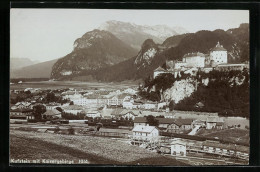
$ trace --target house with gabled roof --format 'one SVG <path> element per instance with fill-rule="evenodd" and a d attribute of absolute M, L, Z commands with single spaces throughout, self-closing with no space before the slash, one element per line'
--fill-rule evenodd
<path fill-rule="evenodd" d="M 206 129 L 211 129 L 216 128 L 220 129 L 223 128 L 224 124 L 224 120 L 222 118 L 216 117 L 208 117 L 206 120 Z M 218 128 L 217 126 L 218 123 Z"/>
<path fill-rule="evenodd" d="M 155 119 L 159 121 L 159 126 L 157 126 L 161 129 L 165 129 L 164 130 L 168 128 L 169 125 L 174 123 L 175 121 L 175 119 L 167 118 L 157 118 Z"/>
<path fill-rule="evenodd" d="M 14 109 L 12 110 L 11 108 L 10 113 L 10 118 L 12 119 L 16 119 L 14 118 L 18 119 L 20 118 L 21 119 L 26 119 L 26 116 L 32 113 L 33 111 L 32 109 L 28 109 L 22 108 L 24 109 Z"/>
<path fill-rule="evenodd" d="M 174 156 L 186 156 L 186 142 L 179 138 L 174 139 L 171 143 L 171 155 Z"/>
<path fill-rule="evenodd" d="M 98 118 L 96 117 L 101 117 L 101 113 L 99 111 L 95 111 L 89 110 L 91 111 L 87 111 L 86 114 L 87 117 Z"/>
<path fill-rule="evenodd" d="M 134 121 L 132 122 L 134 122 L 134 126 L 140 125 L 145 126 L 149 126 L 148 122 L 147 121 L 146 117 L 135 117 Z"/>
<path fill-rule="evenodd" d="M 150 140 L 154 140 L 158 139 L 159 133 L 159 129 L 157 127 L 153 126 L 136 125 L 133 129 L 132 131 L 133 133 L 133 139 L 144 140 L 148 141 Z"/>
<path fill-rule="evenodd" d="M 192 128 L 192 123 L 193 119 L 174 119 L 173 123 L 169 124 L 166 130 L 167 132 L 174 133 L 183 133 L 185 131 L 191 130 Z"/>
<path fill-rule="evenodd" d="M 120 118 L 121 116 L 121 112 L 125 109 L 118 108 L 114 109 L 111 113 L 111 116 L 114 118 Z"/>
<path fill-rule="evenodd" d="M 61 112 L 55 109 L 49 110 L 50 109 L 46 110 L 46 112 L 42 114 L 42 118 L 45 119 L 54 119 L 61 118 Z"/>

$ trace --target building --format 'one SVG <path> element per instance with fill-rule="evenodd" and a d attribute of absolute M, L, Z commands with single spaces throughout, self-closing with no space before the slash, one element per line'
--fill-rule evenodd
<path fill-rule="evenodd" d="M 117 108 L 113 110 L 111 114 L 112 117 L 118 119 L 120 119 L 121 115 L 122 116 L 121 112 L 125 109 Z"/>
<path fill-rule="evenodd" d="M 22 108 L 24 109 L 18 109 L 10 110 L 10 114 L 11 116 L 14 115 L 27 115 L 31 113 L 32 112 L 34 111 L 31 109 L 26 109 Z"/>
<path fill-rule="evenodd" d="M 133 133 L 133 139 L 149 141 L 154 140 L 158 140 L 159 133 L 159 129 L 157 127 L 153 126 L 148 126 L 138 125 L 134 127 L 132 131 Z"/>
<path fill-rule="evenodd" d="M 89 117 L 94 118 L 92 119 L 99 117 L 101 117 L 101 113 L 98 111 L 88 111 L 87 113 L 86 111 L 86 116 Z"/>
<path fill-rule="evenodd" d="M 214 141 L 206 140 L 208 141 L 203 142 L 203 151 L 208 153 L 210 154 L 214 154 L 231 157 L 237 157 L 243 159 L 249 159 L 249 147 L 240 145 L 233 144 L 229 144 L 219 143 L 218 141 Z"/>
<path fill-rule="evenodd" d="M 61 118 L 61 112 L 57 111 L 59 110 L 53 109 L 51 110 L 46 110 L 46 112 L 42 114 L 42 119 L 54 119 Z"/>
<path fill-rule="evenodd" d="M 11 108 L 10 113 L 10 119 L 26 119 L 28 114 L 29 115 L 34 111 L 31 109 L 26 109 L 22 108 L 24 109 L 16 109 L 12 110 Z"/>
<path fill-rule="evenodd" d="M 223 71 L 237 70 L 242 71 L 245 67 L 246 69 L 246 64 L 219 64 L 216 68 L 216 70 Z"/>
<path fill-rule="evenodd" d="M 143 105 L 144 109 L 148 109 L 146 110 L 151 109 L 157 109 L 157 103 L 155 102 L 145 102 Z"/>
<path fill-rule="evenodd" d="M 132 94 L 130 95 L 134 95 L 138 92 L 137 91 L 131 88 L 128 88 L 124 90 L 123 93 Z"/>
<path fill-rule="evenodd" d="M 73 100 L 78 99 L 82 97 L 82 95 L 77 93 L 75 89 L 74 91 L 70 91 L 64 92 L 61 94 L 64 99 L 68 99 L 72 100 L 75 99 Z"/>
<path fill-rule="evenodd" d="M 171 143 L 171 155 L 174 156 L 186 156 L 186 142 L 182 141 L 181 139 L 177 138 L 178 139 L 174 139 Z"/>
<path fill-rule="evenodd" d="M 51 110 L 56 109 L 56 108 L 62 106 L 60 104 L 56 103 L 49 103 L 51 104 L 47 104 L 45 105 L 47 110 Z"/>
<path fill-rule="evenodd" d="M 186 67 L 187 63 L 183 61 L 175 61 L 174 64 L 174 69 L 181 69 L 185 67 Z"/>
<path fill-rule="evenodd" d="M 83 112 L 81 111 L 85 109 L 81 106 L 77 105 L 71 105 L 63 107 L 64 112 L 66 113 L 70 113 L 76 115 L 81 112 Z"/>
<path fill-rule="evenodd" d="M 137 117 L 141 112 L 137 110 L 120 109 L 119 109 L 116 109 L 112 111 L 111 116 L 118 119 L 122 118 L 126 119 L 130 119 L 134 120 L 136 116 Z"/>
<path fill-rule="evenodd" d="M 123 105 L 123 108 L 129 109 L 133 109 L 134 104 L 133 106 L 134 100 L 127 100 L 125 101 L 124 101 L 122 105 Z"/>
<path fill-rule="evenodd" d="M 158 127 L 163 130 L 166 130 L 167 129 L 169 125 L 173 124 L 175 121 L 175 119 L 169 118 L 156 118 L 157 121 L 158 119 L 159 123 Z"/>
<path fill-rule="evenodd" d="M 224 122 L 222 118 L 216 117 L 207 117 L 206 122 L 206 129 L 216 129 L 214 128 L 219 129 L 223 129 L 224 125 Z"/>
<path fill-rule="evenodd" d="M 227 56 L 227 50 L 225 48 L 224 49 L 222 45 L 220 45 L 219 41 L 216 46 L 210 50 L 210 60 L 213 60 L 215 63 L 220 64 L 224 63 L 228 63 Z"/>
<path fill-rule="evenodd" d="M 139 114 L 132 111 L 129 111 L 125 113 L 125 111 L 124 111 L 122 112 L 121 113 L 123 118 L 126 119 L 130 119 L 134 120 Z"/>
<path fill-rule="evenodd" d="M 149 126 L 149 123 L 148 125 L 146 117 L 135 117 L 134 121 L 132 122 L 134 122 L 134 126 L 142 125 L 143 126 Z"/>
<path fill-rule="evenodd" d="M 134 102 L 133 105 L 132 109 L 143 109 L 144 108 L 143 103 L 138 102 Z"/>
<path fill-rule="evenodd" d="M 205 55 L 202 53 L 196 52 L 198 53 L 191 53 L 185 54 L 183 58 L 183 62 L 187 63 L 186 64 L 186 66 L 184 67 L 190 68 L 197 67 L 197 68 L 201 67 L 199 68 L 204 68 L 205 66 Z"/>
<path fill-rule="evenodd" d="M 190 119 L 176 119 L 170 124 L 169 124 L 166 130 L 167 132 L 172 133 L 182 133 L 188 131 L 190 131 L 192 128 L 192 121 L 194 120 Z"/>
<path fill-rule="evenodd" d="M 11 109 L 33 109 L 33 104 L 29 102 L 17 102 L 13 107 L 12 105 Z"/>
<path fill-rule="evenodd" d="M 161 74 L 168 72 L 160 66 L 158 68 L 154 70 L 154 78 L 155 78 Z"/>
<path fill-rule="evenodd" d="M 204 120 L 196 119 L 198 120 L 194 120 L 192 123 L 192 128 L 199 127 L 205 127 L 206 126 L 206 122 Z"/>

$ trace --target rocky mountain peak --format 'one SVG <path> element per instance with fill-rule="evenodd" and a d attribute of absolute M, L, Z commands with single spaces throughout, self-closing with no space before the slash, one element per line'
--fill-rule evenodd
<path fill-rule="evenodd" d="M 174 35 L 177 35 L 188 32 L 186 30 L 180 27 L 177 27 L 173 28 L 166 25 L 157 25 L 153 26 L 145 25 L 138 25 L 133 23 L 117 21 L 111 20 L 113 21 L 108 21 L 102 24 L 99 28 L 101 30 L 105 30 L 110 32 L 123 41 L 128 44 L 132 47 L 136 49 L 140 49 L 143 42 L 147 39 L 153 39 L 154 42 L 158 43 L 162 43 L 165 39 Z"/>
<path fill-rule="evenodd" d="M 142 47 L 137 56 L 134 63 L 138 66 L 140 67 L 138 67 L 139 69 L 142 65 L 144 67 L 151 64 L 151 62 L 158 50 L 158 48 L 157 43 L 156 45 L 152 39 L 147 39 L 147 41 L 146 39 L 142 45 Z"/>
<path fill-rule="evenodd" d="M 95 44 L 103 40 L 107 40 L 112 39 L 116 36 L 113 35 L 109 32 L 103 30 L 93 29 L 95 30 L 86 33 L 80 38 L 74 41 L 74 50 L 77 49 L 89 48 L 90 47 Z"/>

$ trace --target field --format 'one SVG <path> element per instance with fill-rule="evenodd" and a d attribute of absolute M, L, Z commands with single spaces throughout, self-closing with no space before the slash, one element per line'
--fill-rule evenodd
<path fill-rule="evenodd" d="M 14 84 L 10 85 L 10 89 L 13 90 L 11 89 L 19 90 L 27 88 L 32 88 L 51 89 L 60 89 L 69 88 L 88 89 L 104 88 L 109 89 L 119 89 L 124 88 L 124 89 L 138 85 L 133 82 L 129 82 L 113 83 L 106 83 L 92 82 L 88 82 L 70 81 L 40 81 L 38 82 L 24 82 L 21 84 Z"/>
<path fill-rule="evenodd" d="M 204 136 L 213 138 L 218 137 L 219 139 L 223 139 L 227 141 L 245 144 L 249 144 L 250 139 L 249 135 L 249 131 L 248 130 L 236 129 L 227 129 L 218 131 L 210 130 L 201 129 L 198 134 L 200 136 Z"/>
<path fill-rule="evenodd" d="M 29 160 L 42 159 L 63 159 L 72 160 L 76 163 L 83 159 L 86 164 L 106 164 L 129 165 L 161 165 L 176 166 L 187 165 L 170 157 L 166 157 L 139 147 L 130 145 L 124 142 L 121 142 L 116 139 L 87 136 L 63 135 L 47 133 L 38 133 L 34 132 L 22 131 L 11 129 L 10 132 L 10 159 L 25 159 Z"/>

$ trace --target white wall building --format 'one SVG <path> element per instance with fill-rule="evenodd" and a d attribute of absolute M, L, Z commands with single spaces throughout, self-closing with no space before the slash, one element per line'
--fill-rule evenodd
<path fill-rule="evenodd" d="M 148 126 L 138 125 L 134 127 L 132 131 L 133 133 L 133 139 L 143 140 L 147 140 L 147 141 L 151 140 L 155 140 L 158 139 L 159 134 L 159 130 L 154 126 Z"/>
<path fill-rule="evenodd" d="M 146 109 L 157 109 L 157 103 L 151 102 L 147 102 L 143 104 L 145 110 Z"/>
<path fill-rule="evenodd" d="M 219 64 L 224 63 L 228 63 L 227 56 L 227 50 L 225 48 L 224 49 L 222 45 L 220 45 L 219 41 L 216 46 L 217 47 L 212 48 L 210 52 L 210 59 L 214 61 L 215 63 Z"/>
<path fill-rule="evenodd" d="M 174 139 L 172 143 L 171 144 L 171 155 L 176 156 L 186 156 L 186 142 L 185 142 L 180 139 Z"/>
<path fill-rule="evenodd" d="M 184 54 L 183 61 L 184 62 L 186 63 L 186 67 L 199 67 L 204 68 L 205 66 L 205 55 L 203 53 L 199 53 L 200 52 L 196 53 L 189 53 L 185 55 Z"/>
<path fill-rule="evenodd" d="M 180 69 L 184 67 L 186 67 L 187 63 L 183 61 L 175 61 L 174 65 L 174 69 Z"/>
<path fill-rule="evenodd" d="M 123 108 L 129 109 L 133 109 L 133 101 L 129 100 L 125 100 L 127 101 L 124 101 L 122 105 L 123 105 Z"/>
<path fill-rule="evenodd" d="M 96 117 L 101 117 L 101 113 L 98 111 L 88 111 L 86 114 L 87 117 L 98 118 Z"/>

